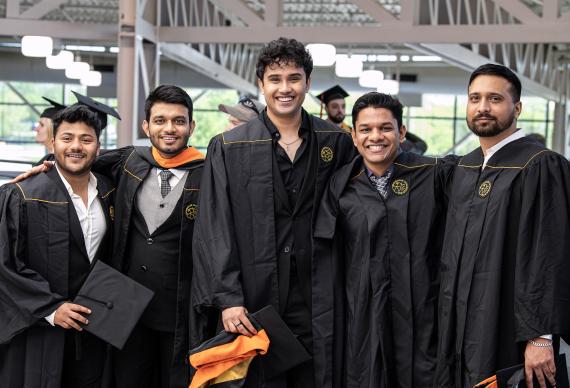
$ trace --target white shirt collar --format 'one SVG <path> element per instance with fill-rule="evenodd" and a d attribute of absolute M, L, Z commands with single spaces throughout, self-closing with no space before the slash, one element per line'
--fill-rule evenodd
<path fill-rule="evenodd" d="M 94 191 L 96 196 L 97 192 L 97 179 L 94 174 L 91 172 L 89 173 L 88 194 L 90 198 Z M 58 167 L 57 163 L 55 163 L 56 169 L 70 196 L 75 194 L 73 191 L 72 187 L 62 174 Z"/>
<path fill-rule="evenodd" d="M 514 133 L 488 149 L 484 160 L 482 168 L 484 169 L 487 164 L 489 160 L 493 155 L 495 153 L 508 144 L 513 141 L 517 140 L 526 136 L 523 129 L 517 129 Z"/>
<path fill-rule="evenodd" d="M 155 168 L 155 171 L 158 176 L 162 170 L 168 170 L 174 174 L 178 180 L 182 179 L 185 173 L 185 170 L 181 169 L 165 169 Z"/>

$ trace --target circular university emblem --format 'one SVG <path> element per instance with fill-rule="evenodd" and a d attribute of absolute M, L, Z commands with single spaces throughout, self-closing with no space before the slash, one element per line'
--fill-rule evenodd
<path fill-rule="evenodd" d="M 189 204 L 185 209 L 185 216 L 190 220 L 195 220 L 198 214 L 198 206 L 195 204 Z"/>
<path fill-rule="evenodd" d="M 491 190 L 492 186 L 491 182 L 487 180 L 482 183 L 479 188 L 479 195 L 481 198 L 485 198 L 489 193 Z"/>
<path fill-rule="evenodd" d="M 334 154 L 332 149 L 330 147 L 326 146 L 321 149 L 320 155 L 323 161 L 327 163 L 331 162 L 333 159 Z"/>
<path fill-rule="evenodd" d="M 407 193 L 409 188 L 408 183 L 403 179 L 396 179 L 392 184 L 392 191 L 397 195 L 403 195 Z"/>
<path fill-rule="evenodd" d="M 111 221 L 115 221 L 114 220 L 115 215 L 114 206 L 110 206 L 109 209 L 109 214 Z"/>

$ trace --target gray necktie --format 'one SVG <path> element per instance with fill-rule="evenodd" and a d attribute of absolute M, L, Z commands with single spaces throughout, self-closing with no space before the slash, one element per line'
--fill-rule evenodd
<path fill-rule="evenodd" d="M 163 198 L 167 196 L 171 190 L 171 187 L 169 183 L 169 180 L 174 174 L 168 170 L 163 170 L 158 174 L 160 174 L 161 182 L 161 194 Z"/>

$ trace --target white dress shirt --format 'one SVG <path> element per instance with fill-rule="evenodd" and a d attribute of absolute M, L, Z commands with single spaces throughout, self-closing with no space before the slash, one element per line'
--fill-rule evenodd
<path fill-rule="evenodd" d="M 183 177 L 186 171 L 187 170 L 179 169 L 160 169 L 155 167 L 153 169 L 156 175 L 158 180 L 159 188 L 161 187 L 161 180 L 160 173 L 161 171 L 166 170 L 170 171 L 173 175 L 169 178 L 169 183 L 172 190 L 180 181 Z"/>
<path fill-rule="evenodd" d="M 72 187 L 58 169 L 56 163 L 56 169 L 70 196 L 80 223 L 84 240 L 86 250 L 90 263 L 94 259 L 100 244 L 106 232 L 107 226 L 105 217 L 101 203 L 98 199 L 97 179 L 91 172 L 89 177 L 87 207 L 80 196 L 74 193 Z M 45 318 L 51 325 L 54 325 L 54 321 L 55 311 Z"/>
<path fill-rule="evenodd" d="M 511 142 L 519 139 L 526 136 L 523 129 L 518 129 L 512 134 L 495 145 L 489 148 L 486 152 L 483 163 L 482 168 L 483 169 L 485 168 L 489 160 L 493 155 L 495 153 L 505 146 Z"/>

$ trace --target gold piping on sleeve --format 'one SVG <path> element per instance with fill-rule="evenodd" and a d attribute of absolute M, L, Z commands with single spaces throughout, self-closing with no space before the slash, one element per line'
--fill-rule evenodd
<path fill-rule="evenodd" d="M 349 179 L 352 181 L 356 180 L 358 178 L 363 174 L 365 170 L 363 168 L 358 174 L 351 178 Z"/>
<path fill-rule="evenodd" d="M 546 152 L 550 152 L 550 150 L 546 149 L 538 152 L 529 158 L 529 160 L 522 166 L 495 166 L 487 164 L 486 167 L 497 169 L 522 169 L 526 168 L 531 161 L 536 157 L 542 153 Z"/>
<path fill-rule="evenodd" d="M 140 181 L 142 181 L 142 179 L 127 169 L 126 167 L 130 158 L 136 150 L 134 148 L 133 151 L 129 155 L 127 159 L 124 164 L 123 169 L 124 171 L 136 179 Z"/>
<path fill-rule="evenodd" d="M 432 164 L 428 164 L 414 165 L 412 166 L 406 165 L 399 163 L 394 163 L 394 165 L 395 165 L 406 168 L 411 169 L 420 168 L 425 167 L 434 166 L 437 164 L 437 160 L 436 162 Z"/>
<path fill-rule="evenodd" d="M 22 188 L 19 183 L 15 183 L 21 192 L 23 196 L 25 201 L 34 201 L 52 204 L 61 205 L 68 204 L 68 201 L 51 201 L 42 199 L 34 198 L 28 198 L 25 194 Z"/>
<path fill-rule="evenodd" d="M 110 191 L 103 195 L 102 194 L 100 198 L 104 199 L 105 198 L 109 196 L 110 194 L 116 190 L 116 188 L 112 188 Z"/>

